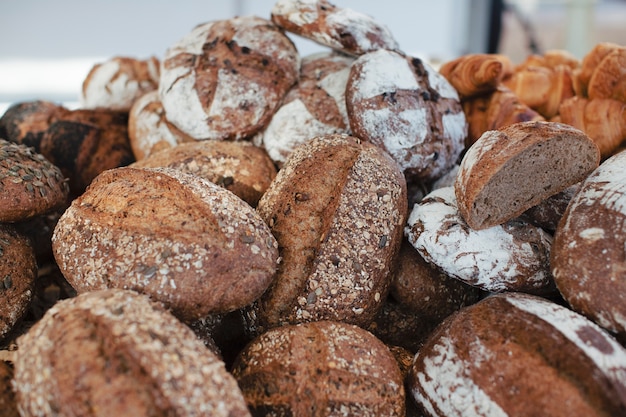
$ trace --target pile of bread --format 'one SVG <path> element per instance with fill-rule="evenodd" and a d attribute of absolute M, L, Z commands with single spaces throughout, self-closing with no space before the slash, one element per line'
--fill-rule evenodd
<path fill-rule="evenodd" d="M 269 17 L 245 16 L 199 24 L 159 58 L 114 57 L 94 67 L 83 82 L 82 109 L 71 110 L 47 101 L 16 103 L 0 118 L 0 378 L 0 407 L 6 415 L 345 416 L 495 416 L 518 415 L 616 416 L 626 414 L 626 154 L 626 46 L 599 43 L 581 61 L 562 51 L 551 51 L 516 65 L 500 54 L 467 54 L 436 68 L 402 51 L 389 29 L 369 16 L 319 0 L 277 0 Z M 303 36 L 327 47 L 328 51 L 301 57 L 289 36 Z"/>

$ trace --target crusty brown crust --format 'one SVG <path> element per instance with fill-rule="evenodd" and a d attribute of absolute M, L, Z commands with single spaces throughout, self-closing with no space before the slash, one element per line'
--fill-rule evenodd
<path fill-rule="evenodd" d="M 468 149 L 461 163 L 454 187 L 459 210 L 470 227 L 477 230 L 484 229 L 500 224 L 517 217 L 543 200 L 584 179 L 600 163 L 600 153 L 597 146 L 584 132 L 568 125 L 554 122 L 535 121 L 518 123 L 493 131 L 485 132 L 478 141 Z"/>
<path fill-rule="evenodd" d="M 186 320 L 202 318 L 212 313 L 226 312 L 248 305 L 266 289 L 273 277 L 278 257 L 277 245 L 267 226 L 250 206 L 225 189 L 198 177 L 170 168 L 144 169 L 126 167 L 107 171 L 100 175 L 83 195 L 75 200 L 57 223 L 52 241 L 55 258 L 64 276 L 79 293 L 111 287 L 135 289 L 165 303 L 178 316 Z"/>
<path fill-rule="evenodd" d="M 29 219 L 65 205 L 69 192 L 69 187 L 61 170 L 47 159 L 43 155 L 24 145 L 13 143 L 0 138 L 0 222 L 15 222 Z"/>
<path fill-rule="evenodd" d="M 26 334 L 19 338 L 14 380 L 18 405 L 23 415 L 78 415 L 85 416 L 108 415 L 183 415 L 245 417 L 250 415 L 235 381 L 215 354 L 208 350 L 189 328 L 180 322 L 160 305 L 137 293 L 125 290 L 105 290 L 92 292 L 58 302 Z"/>
<path fill-rule="evenodd" d="M 408 377 L 408 391 L 425 410 L 426 415 L 503 416 L 507 415 L 594 416 L 616 416 L 626 414 L 626 350 L 594 323 L 562 306 L 538 297 L 516 293 L 493 295 L 455 314 L 443 323 L 416 356 Z"/>
<path fill-rule="evenodd" d="M 315 138 L 295 150 L 279 172 L 275 180 L 259 202 L 258 211 L 269 225 L 278 242 L 282 259 L 274 283 L 255 305 L 252 321 L 263 328 L 288 323 L 325 319 L 331 319 L 358 324 L 368 323 L 384 300 L 388 290 L 392 265 L 399 249 L 406 215 L 406 184 L 400 171 L 390 158 L 375 146 L 344 135 L 330 135 Z"/>
<path fill-rule="evenodd" d="M 178 145 L 155 153 L 131 165 L 137 168 L 147 168 L 168 167 L 177 169 L 206 179 L 232 192 L 255 208 L 258 201 L 276 176 L 277 170 L 272 161 L 265 150 L 256 146 L 249 142 L 239 141 L 229 141 L 207 140 L 182 143 Z"/>
<path fill-rule="evenodd" d="M 395 358 L 383 343 L 368 332 L 356 326 L 328 321 L 321 321 L 279 327 L 266 332 L 251 342 L 238 357 L 232 371 L 237 380 L 248 405 L 254 415 L 302 416 L 306 415 L 335 416 L 404 416 L 405 398 L 402 375 Z"/>
<path fill-rule="evenodd" d="M 7 362 L 0 360 L 0 408 L 3 417 L 19 417 L 14 391 L 12 386 L 13 372 L 13 366 Z"/>
<path fill-rule="evenodd" d="M 621 340 L 626 341 L 626 260 L 623 255 L 626 242 L 626 233 L 624 226 L 626 219 L 626 179 L 624 168 L 626 164 L 626 152 L 623 151 L 607 160 L 584 181 L 572 199 L 557 228 L 551 255 L 551 268 L 558 288 L 572 308 L 589 317 L 602 326 L 619 335 Z"/>
<path fill-rule="evenodd" d="M 34 251 L 28 238 L 17 231 L 13 226 L 0 223 L 0 341 L 16 325 L 26 313 L 33 296 L 35 279 L 37 275 L 37 264 Z"/>
<path fill-rule="evenodd" d="M 40 147 L 41 141 L 50 124 L 58 117 L 68 110 L 62 105 L 52 102 L 44 100 L 36 100 L 16 103 L 10 106 L 0 118 L 0 139 L 4 139 L 34 148 L 35 152 L 40 152 Z"/>

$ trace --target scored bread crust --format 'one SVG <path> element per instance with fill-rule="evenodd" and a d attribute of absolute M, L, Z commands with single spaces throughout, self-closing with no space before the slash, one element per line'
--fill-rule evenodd
<path fill-rule="evenodd" d="M 459 172 L 454 185 L 459 211 L 469 226 L 477 230 L 484 229 L 503 223 L 520 215 L 525 211 L 549 197 L 582 180 L 600 163 L 600 152 L 594 142 L 583 132 L 571 126 L 554 122 L 532 121 L 513 124 L 498 130 L 485 132 L 467 151 L 460 164 Z"/>
<path fill-rule="evenodd" d="M 180 319 L 189 320 L 205 317 L 211 313 L 228 312 L 249 304 L 267 288 L 275 272 L 278 254 L 276 241 L 263 221 L 249 205 L 230 192 L 202 178 L 170 168 L 144 169 L 126 167 L 107 171 L 98 177 L 86 192 L 75 200 L 58 221 L 52 240 L 55 258 L 63 275 L 79 293 L 103 288 L 130 288 L 149 295 L 167 305 Z"/>

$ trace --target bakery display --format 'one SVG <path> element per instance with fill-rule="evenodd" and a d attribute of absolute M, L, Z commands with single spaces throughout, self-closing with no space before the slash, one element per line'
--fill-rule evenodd
<path fill-rule="evenodd" d="M 626 361 L 623 182 L 626 165 L 626 104 L 622 96 L 624 46 L 600 43 L 581 60 L 561 49 L 531 55 L 518 64 L 499 54 L 466 54 L 442 63 L 407 53 L 375 19 L 321 0 L 279 0 L 265 16 L 244 16 L 203 22 L 150 59 L 115 56 L 97 65 L 85 80 L 84 101 L 78 109 L 40 100 L 13 104 L 0 120 L 0 261 L 0 366 L 2 415 L 114 415 L 345 416 L 560 415 L 610 416 L 626 414 Z M 293 37 L 303 36 L 325 48 L 317 53 L 301 57 Z"/>

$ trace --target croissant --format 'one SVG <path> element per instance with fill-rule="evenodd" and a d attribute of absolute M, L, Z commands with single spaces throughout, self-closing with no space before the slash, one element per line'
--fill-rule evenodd
<path fill-rule="evenodd" d="M 577 95 L 584 97 L 588 97 L 588 85 L 595 71 L 603 59 L 614 50 L 622 48 L 619 44 L 608 42 L 602 42 L 596 44 L 582 59 L 580 68 L 575 72 L 574 87 Z"/>
<path fill-rule="evenodd" d="M 464 146 L 469 147 L 486 131 L 493 130 L 518 122 L 536 120 L 546 120 L 541 115 L 522 102 L 515 93 L 506 87 L 501 85 L 494 91 L 488 94 L 474 97 L 470 99 L 462 101 L 462 106 L 468 122 L 468 135 Z"/>
<path fill-rule="evenodd" d="M 612 98 L 626 103 L 626 47 L 620 47 L 614 49 L 606 55 L 600 62 L 593 73 L 588 83 L 587 92 L 589 98 Z"/>
<path fill-rule="evenodd" d="M 502 83 L 516 93 L 520 100 L 534 110 L 541 114 L 544 118 L 549 119 L 555 116 L 559 110 L 560 103 L 564 100 L 575 95 L 572 78 L 572 70 L 569 66 L 563 65 L 557 65 L 554 67 L 530 65 L 520 67 L 508 78 Z"/>
<path fill-rule="evenodd" d="M 536 54 L 532 54 L 527 56 L 524 62 L 523 62 L 515 69 L 518 70 L 527 66 L 538 66 L 554 68 L 563 64 L 573 70 L 577 69 L 582 65 L 579 59 L 568 51 L 557 49 L 545 51 L 542 55 Z"/>
<path fill-rule="evenodd" d="M 444 63 L 439 70 L 440 74 L 444 76 L 457 91 L 461 99 L 469 98 L 477 95 L 494 91 L 505 77 L 511 74 L 513 70 L 513 65 L 509 58 L 500 54 L 467 54 L 448 62 Z"/>
<path fill-rule="evenodd" d="M 577 128 L 585 132 L 596 144 L 600 150 L 603 160 L 615 153 L 626 140 L 626 103 L 614 99 L 602 98 L 597 98 L 591 99 L 575 96 L 564 101 L 560 106 L 558 118 L 553 120 L 568 124 Z"/>

